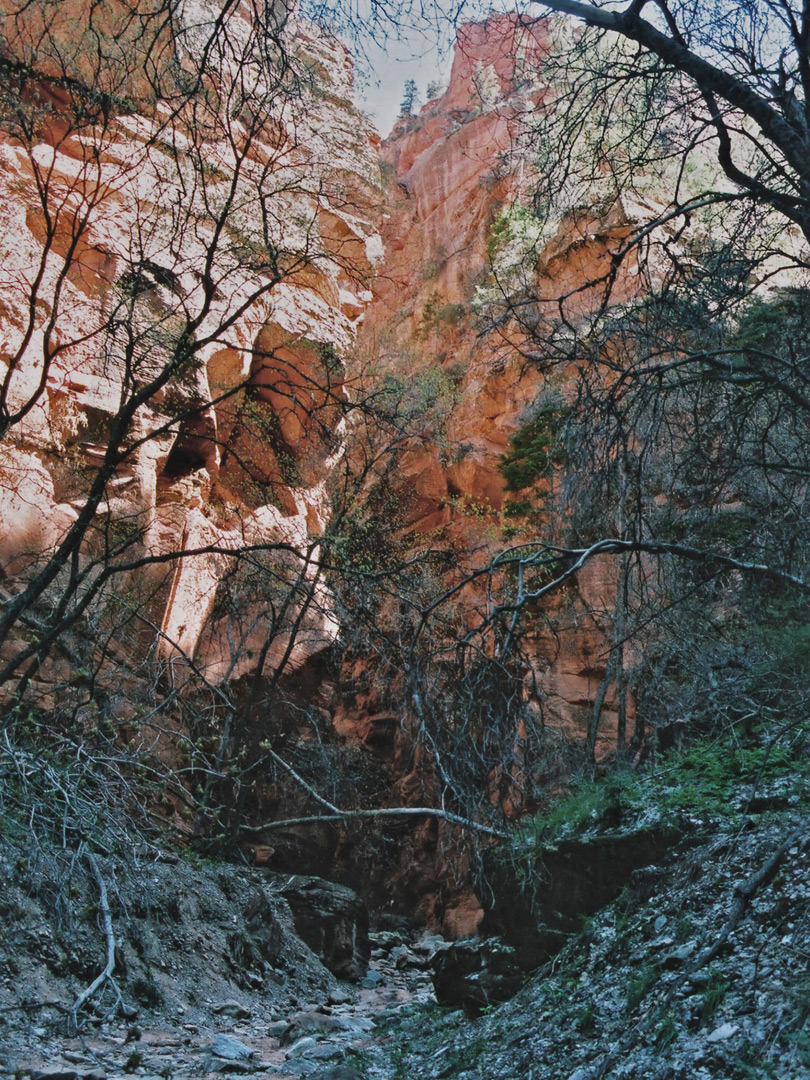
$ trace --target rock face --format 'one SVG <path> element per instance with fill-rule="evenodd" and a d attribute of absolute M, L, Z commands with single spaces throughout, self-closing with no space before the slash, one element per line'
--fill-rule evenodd
<path fill-rule="evenodd" d="M 361 979 L 366 973 L 371 951 L 368 912 L 364 903 L 353 890 L 318 878 L 295 876 L 284 885 L 281 894 L 291 907 L 297 932 L 333 974 L 354 981 Z"/>
<path fill-rule="evenodd" d="M 556 31 L 554 22 L 501 15 L 460 29 L 449 86 L 442 96 L 426 104 L 418 116 L 401 119 L 381 150 L 387 181 L 387 211 L 382 230 L 387 259 L 373 286 L 374 298 L 360 331 L 358 344 L 413 382 L 444 379 L 449 399 L 442 436 L 405 456 L 391 482 L 403 511 L 402 531 L 417 551 L 429 546 L 474 553 L 480 566 L 515 535 L 515 504 L 499 467 L 512 439 L 552 390 L 504 334 L 484 330 L 480 301 L 492 284 L 493 238 L 530 183 L 531 155 L 525 141 L 526 122 L 545 101 L 544 62 Z M 595 700 L 604 681 L 604 700 L 595 745 L 597 759 L 614 752 L 619 709 L 617 687 L 605 674 L 617 597 L 617 564 L 612 557 L 592 560 L 563 597 L 545 604 L 523 641 L 526 664 L 511 741 L 504 739 L 503 757 L 478 780 L 490 800 L 514 818 L 533 808 L 533 791 L 553 789 L 555 775 L 546 746 L 556 736 L 556 747 L 583 742 L 592 722 Z M 421 917 L 456 937 L 476 932 L 484 912 L 475 897 L 436 885 L 453 877 L 441 854 L 455 843 L 441 826 L 414 834 L 402 859 L 396 889 L 416 898 Z M 417 715 L 409 732 L 393 722 L 384 702 L 370 693 L 335 718 L 342 736 L 369 745 L 392 758 L 403 803 L 429 798 L 438 783 Z M 604 221 L 582 215 L 565 222 L 538 249 L 534 277 L 579 283 L 589 278 L 626 228 L 632 211 L 618 206 Z M 458 622 L 468 632 L 492 606 L 481 581 L 458 596 Z M 526 543 L 550 536 L 544 525 L 527 524 L 517 537 Z M 457 724 L 470 723 L 478 702 L 472 697 Z M 624 699 L 632 732 L 633 701 Z M 633 286 L 629 279 L 616 287 L 626 295 Z M 476 697 L 487 701 L 491 689 L 481 687 Z M 362 664 L 350 673 L 357 682 Z"/>
<path fill-rule="evenodd" d="M 511 440 L 547 389 L 542 376 L 527 366 L 515 348 L 496 333 L 482 333 L 476 310 L 491 262 L 493 228 L 527 183 L 530 160 L 524 133 L 527 120 L 544 102 L 543 63 L 551 44 L 553 27 L 548 21 L 505 15 L 460 28 L 449 85 L 443 96 L 426 104 L 418 117 L 401 120 L 381 150 L 389 171 L 388 216 L 383 228 L 387 262 L 374 285 L 374 300 L 361 331 L 361 343 L 395 342 L 415 376 L 438 368 L 454 387 L 454 405 L 447 422 L 447 447 L 415 453 L 403 466 L 397 481 L 409 510 L 405 526 L 417 540 L 437 535 L 465 550 L 494 551 L 504 542 L 504 528 L 514 521 L 499 466 Z M 610 557 L 593 561 L 577 579 L 577 591 L 549 610 L 555 622 L 555 635 L 537 634 L 532 642 L 535 688 L 526 705 L 541 710 L 546 724 L 581 739 L 588 727 L 597 690 L 604 673 L 607 639 L 599 613 L 611 613 L 616 603 L 616 564 Z M 559 281 L 587 279 L 604 252 L 606 240 L 619 238 L 627 223 L 620 207 L 608 221 L 567 221 L 539 255 L 537 273 Z M 602 753 L 609 753 L 615 741 L 616 701 L 613 687 L 607 692 L 599 738 Z"/>
<path fill-rule="evenodd" d="M 461 28 L 448 91 L 398 127 L 380 152 L 387 185 L 383 194 L 377 137 L 351 105 L 351 61 L 342 45 L 281 5 L 213 5 L 183 0 L 171 29 L 151 23 L 144 6 L 110 0 L 100 27 L 85 5 L 69 0 L 0 1 L 0 52 L 19 102 L 0 136 L 0 418 L 7 427 L 0 470 L 0 570 L 10 594 L 22 588 L 43 562 L 64 551 L 77 604 L 96 568 L 118 561 L 121 581 L 98 625 L 127 625 L 129 636 L 114 647 L 153 659 L 174 693 L 176 675 L 191 668 L 241 720 L 235 747 L 258 754 L 264 736 L 246 678 L 260 670 L 272 685 L 265 711 L 274 721 L 276 673 L 292 673 L 311 722 L 310 742 L 362 746 L 387 777 L 367 788 L 415 806 L 436 797 L 435 757 L 393 701 L 363 684 L 365 659 L 348 658 L 342 687 L 330 684 L 322 665 L 340 630 L 317 550 L 331 513 L 328 484 L 343 444 L 352 346 L 383 374 L 390 363 L 414 385 L 440 378 L 447 393 L 446 431 L 400 459 L 389 483 L 402 511 L 401 536 L 484 558 L 503 544 L 508 500 L 498 463 L 544 387 L 503 342 L 478 332 L 474 306 L 487 278 L 494 222 L 520 191 L 527 165 L 523 123 L 544 101 L 543 65 L 554 24 L 504 14 Z M 554 628 L 531 633 L 515 731 L 504 739 L 504 758 L 475 781 L 513 819 L 532 806 L 524 793 L 536 780 L 526 747 L 537 731 L 582 739 L 605 668 L 606 634 L 599 616 L 616 605 L 615 564 L 607 558 L 591 562 L 573 591 L 547 612 Z M 457 850 L 458 833 L 433 820 L 398 834 L 396 871 L 373 871 L 419 918 L 458 937 L 477 931 L 485 912 L 467 885 L 471 856 Z M 550 240 L 536 270 L 557 280 L 581 279 L 626 225 L 620 207 L 609 221 L 578 220 Z M 332 827 L 291 834 L 296 868 L 308 842 L 317 873 L 351 857 L 351 844 Z M 53 709 L 75 679 L 69 659 L 39 671 L 39 705 Z M 608 688 L 600 733 L 603 753 L 613 746 L 617 709 L 614 688 Z M 213 749 L 205 790 L 227 777 L 228 753 Z M 460 600 L 459 626 L 482 608 L 482 594 L 471 588 Z M 362 974 L 363 946 L 332 962 Z M 115 717 L 125 724 L 136 714 L 122 687 Z M 289 836 L 271 838 L 280 863 Z M 233 554 L 251 553 L 235 570 Z"/>
<path fill-rule="evenodd" d="M 518 951 L 518 962 L 524 971 L 533 970 L 556 954 L 568 937 L 580 929 L 584 920 L 612 902 L 633 879 L 634 873 L 664 859 L 673 845 L 683 841 L 676 831 L 642 828 L 566 841 L 548 850 L 539 850 L 527 856 L 521 871 L 521 863 L 506 865 L 496 858 L 491 860 L 488 876 L 491 895 L 484 929 L 498 934 Z M 530 887 L 520 881 L 522 871 L 524 878 L 533 879 L 535 884 Z"/>
<path fill-rule="evenodd" d="M 282 948 L 283 936 L 281 923 L 272 905 L 262 889 L 256 888 L 251 894 L 245 907 L 243 924 L 229 936 L 227 944 L 228 955 L 235 970 L 241 975 L 251 972 L 264 973 L 268 965 L 273 965 L 277 962 Z"/>
<path fill-rule="evenodd" d="M 0 480 L 0 566 L 12 578 L 55 550 L 82 513 L 104 468 L 103 491 L 86 538 L 90 553 L 103 530 L 127 531 L 137 557 L 158 562 L 172 551 L 215 549 L 206 554 L 142 571 L 137 582 L 151 593 L 148 616 L 159 628 L 163 656 L 194 656 L 213 679 L 251 671 L 262 628 L 248 607 L 241 631 L 217 612 L 222 579 L 234 568 L 227 552 L 248 545 L 284 544 L 304 553 L 326 520 L 324 481 L 340 439 L 343 357 L 368 300 L 367 282 L 383 250 L 374 225 L 378 195 L 377 137 L 351 105 L 352 63 L 341 44 L 280 6 L 229 5 L 218 22 L 215 7 L 189 0 L 173 7 L 173 27 L 155 25 L 144 4 L 109 3 L 100 18 L 83 4 L 39 0 L 29 5 L 0 3 L 0 50 L 21 103 L 0 134 L 0 258 L 2 273 L 0 381 L 8 423 Z M 327 594 L 315 586 L 318 599 L 297 642 L 281 629 L 266 661 L 296 667 L 335 639 Z"/>

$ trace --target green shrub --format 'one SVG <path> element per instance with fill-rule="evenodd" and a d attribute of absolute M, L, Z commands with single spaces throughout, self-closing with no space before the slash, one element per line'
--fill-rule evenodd
<path fill-rule="evenodd" d="M 658 1053 L 663 1053 L 671 1047 L 677 1038 L 677 1027 L 671 1016 L 665 1015 L 658 1022 L 655 1029 L 655 1048 Z"/>
<path fill-rule="evenodd" d="M 643 968 L 638 975 L 629 982 L 626 995 L 626 1007 L 628 1014 L 634 1013 L 646 996 L 659 979 L 659 970 L 657 964 L 650 964 Z"/>
<path fill-rule="evenodd" d="M 584 1033 L 593 1030 L 596 1025 L 596 1012 L 593 1002 L 589 1001 L 581 1008 L 575 1020 L 577 1030 Z"/>
<path fill-rule="evenodd" d="M 568 410 L 561 398 L 555 397 L 542 405 L 532 418 L 510 438 L 510 450 L 502 457 L 499 467 L 508 491 L 515 492 L 524 490 L 540 479 L 550 476 L 555 467 L 564 464 L 565 457 L 560 436 Z"/>
<path fill-rule="evenodd" d="M 643 809 L 643 787 L 637 774 L 629 769 L 618 769 L 597 780 L 581 778 L 573 783 L 569 791 L 551 801 L 546 812 L 525 823 L 521 839 L 548 847 L 568 837 L 572 837 L 603 826 L 612 825 L 625 814 Z"/>
<path fill-rule="evenodd" d="M 709 980 L 703 995 L 700 1018 L 702 1025 L 707 1026 L 712 1022 L 730 987 L 730 982 L 716 969 L 711 969 L 709 973 Z"/>

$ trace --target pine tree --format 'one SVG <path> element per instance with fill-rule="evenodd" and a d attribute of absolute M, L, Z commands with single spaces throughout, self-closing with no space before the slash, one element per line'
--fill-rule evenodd
<path fill-rule="evenodd" d="M 413 115 L 418 93 L 416 82 L 412 79 L 408 79 L 405 83 L 404 87 L 403 98 L 401 103 L 400 112 L 400 117 L 409 117 Z"/>

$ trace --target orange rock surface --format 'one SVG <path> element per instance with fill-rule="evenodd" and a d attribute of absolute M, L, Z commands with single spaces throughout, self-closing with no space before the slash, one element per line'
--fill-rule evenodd
<path fill-rule="evenodd" d="M 306 21 L 283 14 L 268 28 L 258 26 L 252 3 L 231 6 L 219 37 L 204 4 L 182 4 L 171 27 L 149 16 L 149 5 L 112 0 L 101 9 L 69 0 L 14 4 L 1 0 L 2 52 L 25 67 L 28 125 L 0 133 L 0 375 L 11 411 L 33 404 L 6 436 L 0 474 L 0 567 L 10 577 L 56 548 L 81 509 L 96 468 L 103 462 L 109 430 L 133 381 L 154 376 L 179 325 L 191 326 L 196 339 L 194 380 L 173 381 L 136 411 L 128 438 L 134 449 L 119 463 L 98 516 L 140 530 L 142 555 L 216 546 L 224 552 L 183 559 L 153 596 L 151 618 L 161 627 L 161 653 L 194 655 L 209 675 L 237 677 L 251 668 L 252 639 L 216 621 L 214 600 L 231 565 L 226 552 L 246 542 L 290 544 L 303 551 L 326 517 L 323 486 L 337 434 L 342 359 L 368 303 L 367 282 L 383 252 L 375 224 L 379 194 L 378 137 L 352 106 L 352 63 L 344 46 Z M 294 666 L 335 640 L 336 626 L 326 596 L 288 661 Z M 267 82 L 260 49 L 287 50 L 289 67 L 315 79 L 292 89 Z M 141 368 L 128 374 L 125 342 L 115 339 L 114 305 L 121 306 Z M 104 106 L 80 119 L 81 95 Z M 278 272 L 267 263 L 268 246 L 281 252 Z M 207 83 L 189 96 L 187 80 Z M 185 402 L 187 419 L 172 420 Z M 284 653 L 283 634 L 273 649 Z"/>
<path fill-rule="evenodd" d="M 80 512 L 129 376 L 106 352 L 111 305 L 133 297 L 135 326 L 171 334 L 176 318 L 211 308 L 194 328 L 201 340 L 193 379 L 178 398 L 169 387 L 137 411 L 132 424 L 132 451 L 121 460 L 98 514 L 103 523 L 138 525 L 141 554 L 216 548 L 171 564 L 170 575 L 150 580 L 150 613 L 164 661 L 190 656 L 210 680 L 237 680 L 254 669 L 265 635 L 259 618 L 273 598 L 245 593 L 235 622 L 216 607 L 230 574 L 229 549 L 275 542 L 312 559 L 312 604 L 295 639 L 282 629 L 275 636 L 266 663 L 300 670 L 336 641 L 339 630 L 327 587 L 316 577 L 314 545 L 330 514 L 325 482 L 342 436 L 340 401 L 351 347 L 413 380 L 441 371 L 451 400 L 443 436 L 402 459 L 390 484 L 403 509 L 402 532 L 416 548 L 426 537 L 484 559 L 503 545 L 505 486 L 498 464 L 543 388 L 542 376 L 525 364 L 506 337 L 481 332 L 475 302 L 488 277 L 493 223 L 520 193 L 527 167 L 522 122 L 545 98 L 542 71 L 550 40 L 547 22 L 502 14 L 461 28 L 447 92 L 398 125 L 384 145 L 351 105 L 351 61 L 339 42 L 292 16 L 283 38 L 316 82 L 312 95 L 295 103 L 283 95 L 256 121 L 228 101 L 222 119 L 201 135 L 160 96 L 172 80 L 193 71 L 200 4 L 188 3 L 171 43 L 159 31 L 144 55 L 131 4 L 110 0 L 101 44 L 128 72 L 126 87 L 104 83 L 105 114 L 79 132 L 65 123 L 65 86 L 91 82 L 96 74 L 87 46 L 87 4 L 45 0 L 22 6 L 0 0 L 4 49 L 34 67 L 33 92 L 51 103 L 31 141 L 0 134 L 0 378 L 8 382 L 10 407 L 35 400 L 4 446 L 0 470 L 0 567 L 9 579 L 55 548 Z M 605 666 L 616 590 L 616 564 L 605 558 L 591 562 L 573 590 L 545 607 L 557 630 L 533 632 L 523 707 L 570 738 L 583 739 Z M 422 917 L 455 937 L 476 931 L 483 915 L 479 901 L 459 882 L 470 861 L 452 848 L 453 832 L 431 820 L 410 832 L 388 881 L 405 892 Z M 391 767 L 400 799 L 411 806 L 433 797 L 435 764 L 401 716 L 369 689 L 350 697 L 337 689 L 323 712 L 341 741 L 364 745 Z M 538 258 L 537 278 L 568 287 L 593 276 L 637 210 L 618 207 L 610 219 L 566 222 Z M 225 93 L 254 36 L 249 3 L 235 8 L 231 38 L 207 95 Z M 229 194 L 244 207 L 210 266 L 210 206 Z M 492 770 L 489 793 L 514 817 L 525 809 L 503 771 Z M 602 754 L 613 746 L 617 705 L 608 693 L 600 734 Z M 254 261 L 259 246 L 286 260 L 278 281 Z M 481 607 L 481 594 L 470 588 L 460 617 L 471 626 Z M 60 213 L 50 222 L 39 197 L 45 176 Z M 272 236 L 251 233 L 270 199 Z M 387 180 L 381 226 L 378 148 Z M 625 296 L 637 288 L 630 269 L 616 287 Z M 37 303 L 31 305 L 31 283 L 41 269 Z M 184 163 L 194 159 L 197 190 Z M 345 673 L 361 682 L 363 663 Z M 315 699 L 323 684 L 302 689 Z M 206 301 L 206 281 L 219 283 Z"/>
<path fill-rule="evenodd" d="M 440 462 L 437 452 L 415 454 L 403 470 L 403 478 L 418 494 L 411 504 L 409 528 L 424 534 L 444 524 L 446 536 L 495 551 L 499 544 L 506 485 L 499 470 L 500 459 L 544 385 L 542 376 L 494 333 L 481 334 L 475 312 L 476 288 L 485 281 L 489 264 L 488 244 L 496 218 L 517 198 L 525 164 L 520 146 L 521 120 L 544 100 L 543 63 L 550 41 L 547 23 L 505 15 L 460 28 L 449 86 L 442 97 L 425 105 L 418 117 L 401 120 L 381 152 L 390 169 L 388 217 L 382 230 L 388 256 L 374 286 L 375 297 L 361 331 L 361 343 L 393 334 L 416 374 L 438 365 L 458 383 L 455 408 L 449 420 L 448 439 L 458 459 Z M 609 558 L 593 564 L 579 579 L 579 594 L 568 617 L 563 613 L 558 642 L 537 643 L 547 719 L 580 737 L 605 666 L 605 633 L 583 612 L 610 612 L 615 599 L 615 568 Z M 619 207 L 610 220 L 569 221 L 539 256 L 538 278 L 550 277 L 556 290 L 587 279 L 628 227 Z M 484 73 L 490 79 L 490 97 L 483 102 L 477 89 Z"/>

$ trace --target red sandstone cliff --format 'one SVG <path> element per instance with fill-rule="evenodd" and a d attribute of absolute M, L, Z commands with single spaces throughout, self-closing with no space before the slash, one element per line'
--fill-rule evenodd
<path fill-rule="evenodd" d="M 351 64 L 342 46 L 291 15 L 267 29 L 247 1 L 231 10 L 226 38 L 219 40 L 203 5 L 186 4 L 179 25 L 147 32 L 127 4 L 110 4 L 101 52 L 116 63 L 99 65 L 89 44 L 98 33 L 81 6 L 40 0 L 3 24 L 2 53 L 19 64 L 19 94 L 32 121 L 2 139 L 2 367 L 7 411 L 19 414 L 5 441 L 0 479 L 0 560 L 10 601 L 81 521 L 100 469 L 109 471 L 74 559 L 79 573 L 108 550 L 145 562 L 112 602 L 139 606 L 140 635 L 116 646 L 157 660 L 161 691 L 171 697 L 189 669 L 204 677 L 212 729 L 223 699 L 243 744 L 257 753 L 277 706 L 275 672 L 301 673 L 291 692 L 300 758 L 321 753 L 323 741 L 364 748 L 368 791 L 410 805 L 439 798 L 437 745 L 422 737 L 417 706 L 379 691 L 367 655 L 349 653 L 337 688 L 317 665 L 340 631 L 316 552 L 331 511 L 326 481 L 340 454 L 353 353 L 413 381 L 439 372 L 449 389 L 443 436 L 400 458 L 386 479 L 402 510 L 399 540 L 470 554 L 478 566 L 504 544 L 505 487 L 498 463 L 545 386 L 505 339 L 481 330 L 475 300 L 488 281 L 493 225 L 529 181 L 523 122 L 544 101 L 543 60 L 550 43 L 547 23 L 502 16 L 460 29 L 449 89 L 412 120 L 402 121 L 383 148 L 386 262 L 377 228 L 380 194 L 376 136 L 350 106 Z M 500 761 L 482 758 L 480 788 L 510 816 L 518 817 L 557 776 L 528 747 L 547 731 L 582 740 L 605 669 L 606 630 L 615 602 L 615 568 L 609 560 L 591 563 L 573 592 L 543 610 L 544 626 L 529 633 L 513 731 L 504 734 Z M 375 883 L 400 894 L 421 917 L 455 935 L 474 930 L 482 913 L 466 882 L 470 864 L 456 832 L 432 822 L 402 832 L 394 853 L 373 868 Z M 619 213 L 612 221 L 569 221 L 546 245 L 536 271 L 559 282 L 587 276 L 625 226 Z M 309 846 L 317 869 L 353 859 L 350 840 L 330 828 L 295 830 L 280 839 L 295 860 Z M 38 671 L 37 705 L 54 707 L 75 683 L 74 661 L 60 657 Z M 122 407 L 163 371 L 169 376 L 135 409 L 114 459 L 108 451 Z M 470 630 L 487 605 L 486 595 L 473 586 L 459 595 L 457 625 Z M 264 816 L 290 816 L 290 790 L 276 783 L 261 795 Z M 230 758 L 206 731 L 209 774 L 223 781 Z M 274 65 L 290 63 L 295 85 L 268 76 L 265 30 L 270 30 Z M 136 713 L 124 684 L 110 706 L 124 723 Z M 176 371 L 171 362 L 185 336 L 193 335 L 192 361 Z M 259 701 L 242 678 L 259 669 L 267 676 Z M 242 564 L 235 575 L 232 552 L 273 551 Z M 612 703 L 608 695 L 601 735 L 611 745 Z M 161 561 L 180 549 L 201 554 Z M 231 793 L 242 811 L 238 777 Z"/>
<path fill-rule="evenodd" d="M 488 280 L 494 227 L 500 215 L 518 202 L 531 179 L 531 159 L 525 143 L 525 121 L 544 101 L 543 62 L 551 41 L 548 23 L 505 15 L 460 28 L 449 86 L 442 97 L 425 105 L 418 117 L 401 120 L 381 150 L 389 170 L 387 218 L 382 229 L 387 257 L 373 286 L 374 299 L 361 331 L 360 343 L 370 349 L 380 341 L 395 342 L 414 374 L 438 367 L 458 385 L 447 434 L 451 449 L 411 456 L 397 482 L 411 492 L 408 528 L 419 537 L 438 529 L 447 541 L 494 552 L 504 543 L 506 485 L 498 465 L 511 440 L 546 387 L 542 375 L 532 369 L 505 336 L 486 330 L 476 311 L 477 299 Z M 579 580 L 578 594 L 557 605 L 559 626 L 556 640 L 536 640 L 536 671 L 546 722 L 582 738 L 605 665 L 605 638 L 598 614 L 612 611 L 615 595 L 615 567 L 609 559 L 592 564 Z M 552 278 L 556 289 L 594 277 L 609 246 L 621 237 L 626 226 L 619 207 L 608 221 L 568 220 L 538 253 L 537 276 Z M 605 725 L 605 746 L 610 746 L 610 718 Z"/>
<path fill-rule="evenodd" d="M 383 252 L 375 224 L 379 195 L 378 138 L 351 105 L 352 66 L 344 46 L 301 19 L 246 0 L 223 11 L 190 2 L 165 11 L 115 0 L 101 11 L 79 3 L 38 0 L 30 5 L 3 3 L 0 46 L 10 90 L 20 101 L 0 134 L 0 383 L 7 417 L 0 481 L 0 563 L 12 594 L 63 541 L 82 513 L 100 466 L 111 466 L 93 521 L 84 532 L 86 557 L 105 530 L 130 530 L 138 558 L 216 546 L 219 552 L 182 560 L 165 580 L 165 568 L 143 570 L 138 588 L 151 593 L 147 614 L 162 632 L 161 653 L 194 655 L 212 680 L 248 672 L 262 629 L 256 606 L 255 634 L 216 618 L 216 593 L 233 566 L 228 552 L 247 545 L 286 544 L 305 552 L 328 514 L 323 484 L 338 442 L 344 354 L 370 297 L 366 287 Z M 294 666 L 334 639 L 336 629 L 325 593 L 286 661 Z M 105 457 L 116 419 L 150 378 L 157 387 L 133 412 L 114 462 Z M 189 354 L 183 370 L 167 371 L 180 348 Z M 282 632 L 271 650 L 277 659 L 288 646 Z"/>

